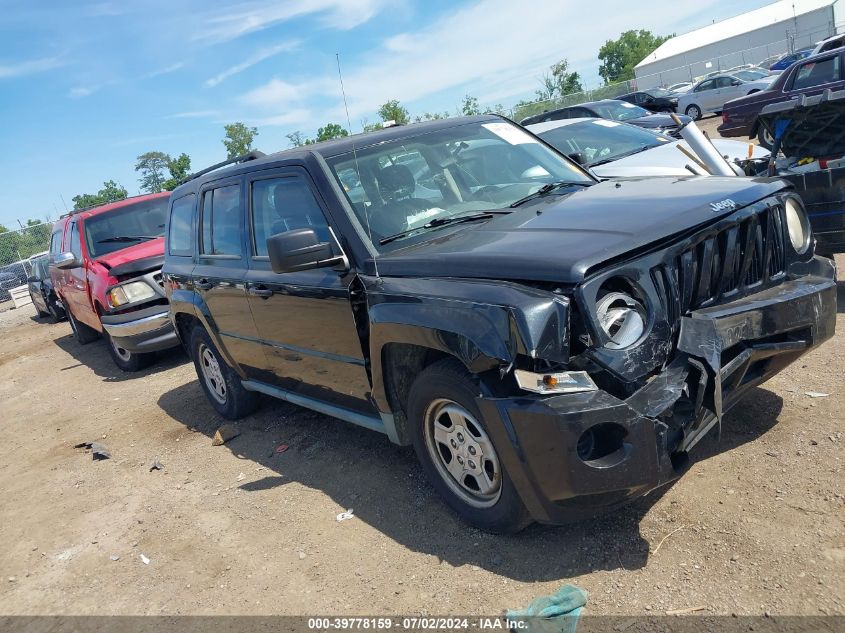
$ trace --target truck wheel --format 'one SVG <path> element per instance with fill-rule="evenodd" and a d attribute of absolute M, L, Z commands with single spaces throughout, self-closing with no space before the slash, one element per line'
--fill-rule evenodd
<path fill-rule="evenodd" d="M 155 358 L 154 353 L 133 353 L 117 345 L 110 335 L 104 330 L 103 334 L 110 356 L 119 369 L 125 372 L 136 372 L 148 367 L 154 362 Z"/>
<path fill-rule="evenodd" d="M 89 344 L 98 338 L 98 332 L 92 328 L 82 323 L 78 322 L 70 310 L 68 310 L 67 315 L 76 341 L 81 345 Z"/>
<path fill-rule="evenodd" d="M 413 426 L 413 442 L 416 453 L 429 480 L 448 505 L 470 524 L 478 528 L 495 533 L 515 533 L 530 524 L 531 520 L 504 467 L 489 436 L 475 402 L 479 389 L 476 383 L 460 363 L 452 359 L 445 359 L 428 367 L 420 373 L 411 387 L 408 404 L 408 414 Z"/>
<path fill-rule="evenodd" d="M 190 341 L 190 354 L 195 366 L 200 383 L 210 403 L 221 416 L 231 420 L 237 420 L 253 412 L 258 406 L 258 394 L 245 389 L 242 384 L 240 378 L 225 362 L 203 326 L 195 326 Z"/>
<path fill-rule="evenodd" d="M 757 135 L 759 144 L 764 148 L 771 151 L 774 143 L 774 140 L 772 136 L 765 127 L 761 127 L 759 130 Z"/>

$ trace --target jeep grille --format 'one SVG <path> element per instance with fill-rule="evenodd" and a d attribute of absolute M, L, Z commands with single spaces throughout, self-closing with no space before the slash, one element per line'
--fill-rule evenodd
<path fill-rule="evenodd" d="M 773 284 L 784 276 L 785 264 L 783 206 L 778 204 L 769 207 L 715 233 L 703 232 L 704 237 L 669 261 L 652 270 L 655 281 L 665 303 L 670 323 L 692 310 L 727 302 Z"/>

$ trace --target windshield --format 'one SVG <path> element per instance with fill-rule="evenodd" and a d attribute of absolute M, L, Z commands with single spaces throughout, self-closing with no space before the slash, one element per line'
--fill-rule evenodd
<path fill-rule="evenodd" d="M 602 118 L 619 121 L 624 121 L 653 114 L 645 109 L 627 102 L 616 100 L 609 100 L 593 104 L 592 109 L 596 111 Z"/>
<path fill-rule="evenodd" d="M 627 155 L 662 145 L 672 140 L 632 125 L 600 119 L 595 119 L 565 125 L 538 133 L 540 137 L 563 153 L 569 155 L 580 153 L 585 157 L 585 166 L 591 166 L 599 162 L 609 162 Z"/>
<path fill-rule="evenodd" d="M 656 88 L 644 91 L 651 96 L 657 98 L 674 96 L 674 92 L 670 90 L 659 88 Z"/>
<path fill-rule="evenodd" d="M 747 81 L 754 81 L 762 78 L 767 76 L 769 74 L 764 72 L 751 70 L 741 70 L 733 73 L 734 76 L 742 80 Z"/>
<path fill-rule="evenodd" d="M 382 252 L 422 238 L 436 228 L 445 225 L 441 220 L 487 211 L 504 210 L 511 212 L 510 205 L 539 190 L 544 185 L 552 183 L 594 184 L 593 180 L 582 171 L 519 127 L 504 120 L 460 125 L 386 142 L 327 159 L 336 179 L 344 191 L 365 233 L 370 234 L 375 247 Z M 380 245 L 380 239 L 417 228 L 426 230 L 414 232 L 404 239 Z"/>
<path fill-rule="evenodd" d="M 163 235 L 169 198 L 165 196 L 159 198 L 143 201 L 90 217 L 84 221 L 85 238 L 89 256 L 95 258 L 139 243 Z"/>

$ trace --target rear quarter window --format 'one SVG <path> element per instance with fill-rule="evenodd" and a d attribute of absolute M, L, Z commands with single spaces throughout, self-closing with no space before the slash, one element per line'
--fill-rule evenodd
<path fill-rule="evenodd" d="M 178 256 L 189 256 L 193 255 L 192 240 L 192 223 L 196 199 L 196 195 L 192 193 L 174 200 L 172 204 L 167 239 L 168 254 Z"/>

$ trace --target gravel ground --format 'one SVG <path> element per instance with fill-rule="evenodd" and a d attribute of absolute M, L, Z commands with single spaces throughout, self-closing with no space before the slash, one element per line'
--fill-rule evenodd
<path fill-rule="evenodd" d="M 754 392 L 725 419 L 721 442 L 711 436 L 695 450 L 693 466 L 682 479 L 609 517 L 566 527 L 533 526 L 515 537 L 496 537 L 468 528 L 443 505 L 424 480 L 411 450 L 394 446 L 380 435 L 271 399 L 241 424 L 241 436 L 214 448 L 210 438 L 222 422 L 207 404 L 191 365 L 179 350 L 161 355 L 155 367 L 129 376 L 114 368 L 101 341 L 82 347 L 71 338 L 68 323 L 50 324 L 33 319 L 31 307 L 0 313 L 0 398 L 4 431 L 0 475 L 0 614 L 498 614 L 571 582 L 589 591 L 588 614 L 659 614 L 669 610 L 703 606 L 699 614 L 845 614 L 845 554 L 842 413 L 845 408 L 845 336 L 841 333 Z M 111 450 L 112 459 L 98 462 L 74 444 L 99 440 Z M 840 285 L 839 329 L 845 328 L 845 285 Z M 355 518 L 338 523 L 336 514 L 353 507 Z M 291 448 L 280 455 L 273 450 L 282 442 Z M 165 469 L 149 470 L 156 458 Z M 830 394 L 814 399 L 806 391 Z"/>

